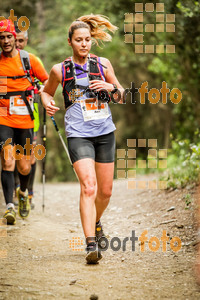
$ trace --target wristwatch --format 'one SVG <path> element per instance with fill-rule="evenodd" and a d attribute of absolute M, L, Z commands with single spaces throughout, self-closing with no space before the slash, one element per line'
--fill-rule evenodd
<path fill-rule="evenodd" d="M 114 88 L 111 92 L 111 94 L 113 94 L 117 92 L 118 90 L 117 85 L 116 84 L 112 84 Z"/>

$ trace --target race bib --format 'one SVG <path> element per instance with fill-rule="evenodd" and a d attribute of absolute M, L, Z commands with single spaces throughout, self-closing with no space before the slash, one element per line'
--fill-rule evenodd
<path fill-rule="evenodd" d="M 21 115 L 30 115 L 26 105 L 24 101 L 21 97 L 22 96 L 11 96 L 10 99 L 9 108 L 9 112 L 12 116 L 12 114 Z M 33 106 L 34 100 L 34 98 L 29 96 L 27 99 L 28 100 L 32 111 L 34 110 L 34 104 Z"/>
<path fill-rule="evenodd" d="M 83 116 L 85 122 L 86 121 L 95 120 L 109 117 L 108 104 L 109 103 L 103 103 L 99 101 L 96 99 L 88 99 L 86 100 L 81 100 L 80 103 Z"/>

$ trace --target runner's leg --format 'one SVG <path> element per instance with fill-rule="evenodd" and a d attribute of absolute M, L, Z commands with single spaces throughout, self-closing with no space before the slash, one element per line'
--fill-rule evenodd
<path fill-rule="evenodd" d="M 15 160 L 13 154 L 14 132 L 13 128 L 11 128 L 7 126 L 0 125 L 0 146 L 1 158 L 2 166 L 1 179 L 4 196 L 6 204 L 6 210 L 3 217 L 7 220 L 7 224 L 12 225 L 16 224 L 16 214 L 13 202 L 14 177 L 14 172 Z"/>
<path fill-rule="evenodd" d="M 1 179 L 4 196 L 6 204 L 13 203 L 14 178 L 14 172 L 15 160 L 13 154 L 14 133 L 13 128 L 7 126 L 1 125 L 0 126 L 0 145 L 2 170 L 1 173 Z"/>
<path fill-rule="evenodd" d="M 15 132 L 15 143 L 21 145 L 23 148 L 23 153 L 19 155 L 19 159 L 17 159 L 17 168 L 19 173 L 20 187 L 20 191 L 25 192 L 27 188 L 30 174 L 31 166 L 31 159 L 33 131 L 32 129 L 16 129 Z"/>
<path fill-rule="evenodd" d="M 95 141 L 95 151 L 96 155 L 95 160 L 95 166 L 97 181 L 97 195 L 95 203 L 96 205 L 96 213 L 97 211 L 96 220 L 97 223 L 100 219 L 109 202 L 112 192 L 113 179 L 114 171 L 115 147 L 115 137 L 113 131 L 111 133 L 97 137 Z"/>
<path fill-rule="evenodd" d="M 18 170 L 19 174 L 20 184 L 20 190 L 23 192 L 25 192 L 27 188 L 30 175 L 31 165 L 30 161 L 28 161 L 26 156 L 23 156 L 17 163 Z"/>
<path fill-rule="evenodd" d="M 31 167 L 31 163 L 30 156 L 28 155 L 22 155 L 18 161 L 17 159 L 17 164 L 18 172 L 20 183 L 20 190 L 23 192 L 25 192 L 28 186 L 29 179 L 30 175 Z"/>
<path fill-rule="evenodd" d="M 17 153 L 17 166 L 19 175 L 20 183 L 20 187 L 17 191 L 18 203 L 18 209 L 19 215 L 23 218 L 24 218 L 28 217 L 30 210 L 30 206 L 28 196 L 28 191 L 27 189 L 31 167 L 31 162 L 32 140 L 32 129 L 15 129 L 15 144 L 21 146 L 18 146 L 19 151 Z"/>
<path fill-rule="evenodd" d="M 15 191 L 17 187 L 19 187 L 20 184 L 19 179 L 17 167 L 16 163 L 15 166 L 14 172 L 15 186 Z"/>
<path fill-rule="evenodd" d="M 30 197 L 32 198 L 33 196 L 33 186 L 35 177 L 36 167 L 36 160 L 34 155 L 34 151 L 32 151 L 31 158 L 31 167 L 30 176 L 28 184 L 28 192 Z M 33 141 L 33 147 L 37 146 L 36 145 L 36 141 Z"/>
<path fill-rule="evenodd" d="M 94 160 L 89 158 L 85 158 L 77 161 L 74 164 L 74 168 L 76 172 L 79 179 L 81 188 L 80 201 L 80 212 L 83 229 L 86 238 L 89 237 L 95 237 L 96 212 L 95 202 L 97 189 L 95 170 L 95 164 Z M 90 240 L 86 241 L 89 242 Z"/>
<path fill-rule="evenodd" d="M 96 221 L 97 223 L 100 219 L 104 211 L 108 205 L 112 192 L 113 179 L 114 171 L 114 162 L 110 163 L 100 163 L 96 162 L 95 165 L 97 181 L 97 196 L 95 201 L 96 209 Z"/>

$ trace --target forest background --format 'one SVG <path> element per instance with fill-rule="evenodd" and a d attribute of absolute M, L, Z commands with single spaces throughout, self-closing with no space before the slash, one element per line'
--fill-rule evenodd
<path fill-rule="evenodd" d="M 200 1 L 190 0 L 137 1 L 133 0 L 103 0 L 99 1 L 93 0 L 84 1 L 72 0 L 39 0 L 35 1 L 23 0 L 9 0 L 1 2 L 0 15 L 9 18 L 11 8 L 17 17 L 26 16 L 30 19 L 29 40 L 26 50 L 37 55 L 43 62 L 48 73 L 54 64 L 61 62 L 73 53 L 67 43 L 68 29 L 71 23 L 82 15 L 91 14 L 101 14 L 109 17 L 110 21 L 120 29 L 113 35 L 113 41 L 105 43 L 101 47 L 93 46 L 91 52 L 109 59 L 113 65 L 117 78 L 124 88 L 130 88 L 133 81 L 136 88 L 140 88 L 143 82 L 148 81 L 148 92 L 152 88 L 161 89 L 163 80 L 167 83 L 168 89 L 178 88 L 182 94 L 182 100 L 177 104 L 172 103 L 168 94 L 167 103 L 163 104 L 162 99 L 156 104 L 151 104 L 146 93 L 145 105 L 140 103 L 139 94 L 135 94 L 135 104 L 131 103 L 130 93 L 128 94 L 126 104 L 122 105 L 110 103 L 114 122 L 116 126 L 116 149 L 127 149 L 127 139 L 158 139 L 158 149 L 168 149 L 168 171 L 164 175 L 168 182 L 168 187 L 184 186 L 189 183 L 197 182 L 199 173 L 200 143 L 199 135 L 200 113 L 200 103 L 199 99 L 200 85 Z M 165 10 L 163 14 L 175 14 L 175 32 L 144 32 L 144 45 L 158 45 L 163 44 L 175 45 L 175 53 L 135 53 L 134 30 L 133 28 L 133 43 L 125 43 L 125 14 L 131 13 L 135 14 L 135 3 L 150 3 L 156 7 L 156 3 L 164 3 Z M 48 181 L 71 181 L 76 179 L 50 118 L 47 118 L 47 142 L 46 177 Z M 64 106 L 61 85 L 55 96 L 55 101 L 61 109 L 55 117 L 61 132 L 64 137 Z M 144 14 L 144 24 L 156 24 L 156 11 Z M 146 159 L 148 154 L 147 148 L 137 148 L 137 158 Z M 148 167 L 144 172 L 153 172 Z M 42 107 L 41 109 L 41 126 L 42 124 Z M 40 131 L 42 137 L 42 125 Z"/>

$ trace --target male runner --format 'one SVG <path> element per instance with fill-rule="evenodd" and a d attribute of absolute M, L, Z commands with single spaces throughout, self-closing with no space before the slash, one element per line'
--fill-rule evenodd
<path fill-rule="evenodd" d="M 15 44 L 17 49 L 21 49 L 22 50 L 26 47 L 28 40 L 28 32 L 26 31 L 20 31 L 16 29 L 16 35 Z"/>
<path fill-rule="evenodd" d="M 9 20 L 4 20 L 0 22 L 0 46 L 2 50 L 0 57 L 0 78 L 3 86 L 7 89 L 6 93 L 0 96 L 0 144 L 2 167 L 1 178 L 2 186 L 7 208 L 7 209 L 3 217 L 7 219 L 7 224 L 15 224 L 16 220 L 16 214 L 13 202 L 14 172 L 15 160 L 17 156 L 17 166 L 19 174 L 20 184 L 20 188 L 17 193 L 19 204 L 18 210 L 20 217 L 25 218 L 29 215 L 30 207 L 28 196 L 27 187 L 29 179 L 29 175 L 31 166 L 30 153 L 27 148 L 27 144 L 32 143 L 33 130 L 34 124 L 32 117 L 32 112 L 33 108 L 32 104 L 33 100 L 33 93 L 32 95 L 34 77 L 37 77 L 41 82 L 45 83 L 48 78 L 48 74 L 33 54 L 29 54 L 31 68 L 30 72 L 31 76 L 31 83 L 28 79 L 23 68 L 19 52 L 16 48 L 15 43 L 16 34 L 14 24 Z M 14 144 L 18 146 L 19 151 L 18 152 L 12 149 Z"/>
<path fill-rule="evenodd" d="M 31 207 L 31 209 L 34 209 L 33 194 L 33 185 L 35 177 L 36 167 L 36 158 L 35 160 L 34 152 L 32 152 L 31 157 L 31 168 L 28 186 L 28 194 L 29 200 Z M 33 147 L 35 147 L 37 142 L 37 131 L 38 133 L 40 123 L 39 118 L 39 107 L 38 109 L 39 95 L 41 94 L 42 86 L 41 89 L 37 91 L 39 93 L 35 95 L 35 100 L 37 100 L 34 104 L 34 118 L 35 116 L 34 123 L 33 143 Z M 16 48 L 22 50 L 26 47 L 28 40 L 28 32 L 26 31 L 21 31 L 17 28 L 15 28 L 16 30 L 16 37 L 15 42 Z M 19 186 L 19 179 L 18 175 L 17 166 L 15 166 L 14 174 L 15 182 L 15 186 L 14 190 L 16 195 L 16 191 Z M 13 201 L 15 205 L 18 205 L 18 202 Z M 40 59 L 37 57 L 40 63 L 43 65 Z"/>

